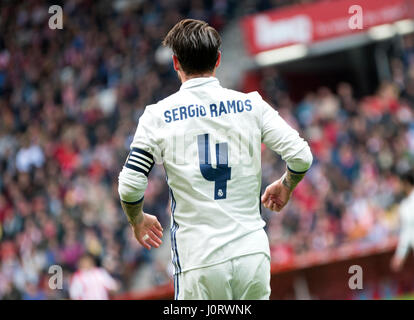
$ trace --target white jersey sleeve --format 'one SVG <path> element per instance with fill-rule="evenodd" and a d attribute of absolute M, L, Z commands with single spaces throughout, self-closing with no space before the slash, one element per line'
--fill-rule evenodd
<path fill-rule="evenodd" d="M 161 153 L 155 134 L 157 127 L 155 122 L 156 118 L 151 116 L 149 109 L 147 107 L 141 117 L 140 117 L 137 129 L 130 147 L 130 151 L 123 168 L 119 176 L 119 183 L 118 190 L 122 201 L 130 203 L 140 202 L 143 198 L 144 193 L 148 183 L 147 178 L 156 161 L 161 159 Z"/>
<path fill-rule="evenodd" d="M 144 151 L 150 155 L 151 159 L 157 162 L 161 162 L 161 150 L 159 146 L 160 141 L 157 137 L 157 132 L 160 125 L 158 122 L 158 118 L 152 114 L 151 106 L 147 106 L 144 112 L 140 118 L 138 124 L 137 129 L 131 144 L 131 150 L 135 148 Z"/>
<path fill-rule="evenodd" d="M 299 136 L 298 132 L 289 125 L 284 119 L 280 117 L 279 113 L 260 97 L 258 93 L 256 93 L 259 97 L 262 106 L 262 126 L 261 130 L 262 138 L 262 142 L 269 148 L 279 154 L 286 163 L 289 169 L 298 172 L 304 172 L 308 170 L 313 160 L 311 152 L 307 142 Z"/>

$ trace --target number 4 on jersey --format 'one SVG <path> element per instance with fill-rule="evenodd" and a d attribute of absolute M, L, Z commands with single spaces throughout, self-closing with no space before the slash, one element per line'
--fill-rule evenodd
<path fill-rule="evenodd" d="M 215 145 L 216 149 L 216 168 L 213 168 L 211 164 L 211 160 L 209 144 L 209 134 L 203 134 L 198 136 L 198 150 L 199 156 L 200 170 L 202 175 L 206 180 L 215 182 L 214 197 L 215 200 L 225 199 L 227 195 L 227 180 L 231 180 L 231 169 L 228 165 L 228 143 L 218 143 Z"/>

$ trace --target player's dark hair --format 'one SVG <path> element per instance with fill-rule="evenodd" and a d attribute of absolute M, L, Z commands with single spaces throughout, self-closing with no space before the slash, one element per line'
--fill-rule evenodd
<path fill-rule="evenodd" d="M 189 75 L 213 71 L 217 61 L 219 53 L 219 48 L 221 44 L 221 39 L 217 31 L 207 23 L 203 21 L 191 19 L 184 19 L 177 23 L 167 34 L 163 41 L 163 45 L 171 48 L 175 56 L 177 57 L 184 72 Z"/>

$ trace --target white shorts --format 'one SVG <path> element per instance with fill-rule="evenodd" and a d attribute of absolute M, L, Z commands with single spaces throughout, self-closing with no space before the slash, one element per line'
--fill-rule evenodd
<path fill-rule="evenodd" d="M 187 271 L 176 275 L 174 279 L 175 284 L 175 299 L 180 300 L 268 300 L 270 295 L 270 260 L 268 256 L 262 253 L 258 253 L 235 258 L 225 262 L 207 267 Z"/>

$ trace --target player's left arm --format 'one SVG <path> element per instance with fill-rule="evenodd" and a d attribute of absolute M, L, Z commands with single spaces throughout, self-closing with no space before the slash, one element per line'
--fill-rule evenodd
<path fill-rule="evenodd" d="M 272 107 L 262 100 L 263 111 L 262 116 L 262 141 L 272 150 L 279 154 L 286 163 L 286 171 L 281 178 L 269 185 L 266 189 L 261 199 L 264 206 L 273 211 L 281 211 L 288 202 L 292 193 L 295 188 L 304 177 L 312 163 L 313 159 L 308 143 L 304 139 L 300 137 L 299 133 L 286 122 Z"/>
<path fill-rule="evenodd" d="M 119 179 L 118 190 L 123 210 L 138 242 L 143 246 L 148 249 L 152 247 L 158 248 L 161 242 L 163 228 L 156 217 L 143 212 L 144 199 L 144 195 L 148 182 L 148 176 L 155 163 L 154 155 L 157 156 L 160 154 L 155 138 L 154 127 L 150 114 L 146 110 L 141 117 L 131 146 L 130 151 L 123 168 L 119 175 Z"/>

